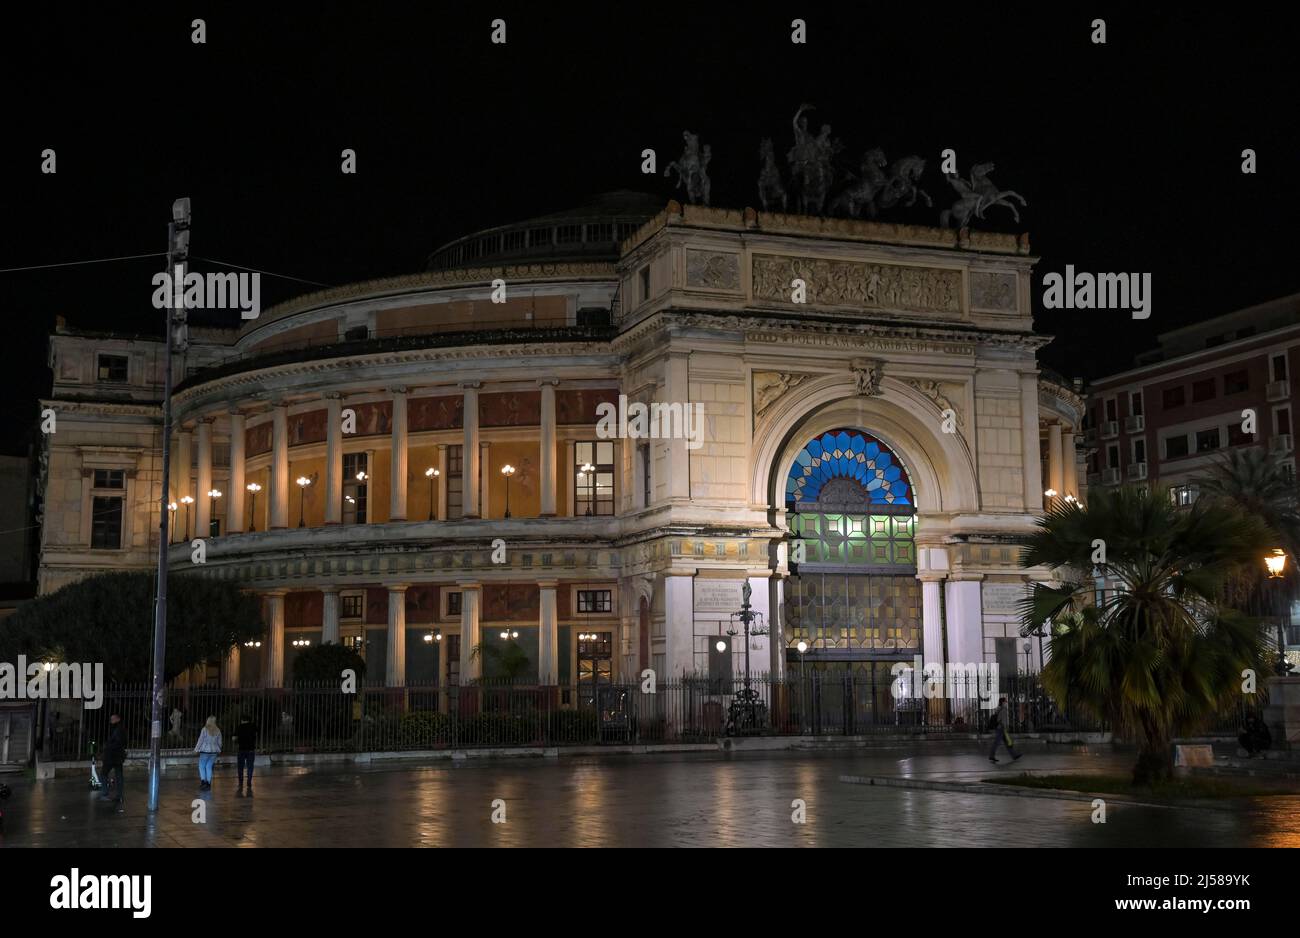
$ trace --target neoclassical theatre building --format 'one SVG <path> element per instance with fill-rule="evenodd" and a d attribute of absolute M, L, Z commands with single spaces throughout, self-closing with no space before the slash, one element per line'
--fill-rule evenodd
<path fill-rule="evenodd" d="M 746 651 L 737 618 L 746 581 L 760 625 L 748 649 L 752 669 L 780 673 L 802 661 L 809 668 L 887 668 L 897 660 L 984 662 L 1038 669 L 1046 650 L 1020 639 L 1014 609 L 1027 581 L 1009 539 L 1030 529 L 1048 498 L 1081 497 L 1075 442 L 1083 403 L 1061 379 L 1041 374 L 1030 312 L 1031 255 L 1024 236 L 708 208 L 617 192 L 567 212 L 473 234 L 435 251 L 424 273 L 339 287 L 293 299 L 232 330 L 194 329 L 177 361 L 171 476 L 175 572 L 234 581 L 264 598 L 266 639 L 211 664 L 203 679 L 244 686 L 284 684 L 299 649 L 324 641 L 350 643 L 367 658 L 368 681 L 452 685 L 485 675 L 480 645 L 516 641 L 529 658 L 530 678 L 564 687 L 567 702 L 589 700 L 593 682 L 633 680 L 647 667 L 663 678 L 706 671 L 720 641 L 740 670 Z M 79 332 L 61 324 L 50 342 L 57 432 L 46 436 L 40 590 L 96 572 L 154 565 L 160 492 L 160 340 Z M 676 420 L 656 436 L 600 425 L 601 414 L 656 403 L 703 418 L 691 439 Z M 206 563 L 191 563 L 193 538 L 206 538 Z"/>

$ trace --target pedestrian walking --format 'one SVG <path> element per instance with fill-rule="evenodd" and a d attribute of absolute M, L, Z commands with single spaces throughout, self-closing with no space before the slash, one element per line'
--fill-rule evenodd
<path fill-rule="evenodd" d="M 1012 757 L 1012 761 L 1017 761 L 1022 755 L 1015 750 L 1009 735 L 1009 717 L 1006 697 L 1001 697 L 997 709 L 991 717 L 989 727 L 993 733 L 993 739 L 989 754 L 989 760 L 994 763 L 999 763 L 996 755 L 999 744 L 1004 744 Z"/>
<path fill-rule="evenodd" d="M 103 755 L 103 782 L 105 789 L 100 798 L 105 801 L 115 801 L 118 812 L 124 812 L 124 775 L 123 770 L 126 754 L 126 739 L 119 714 L 111 714 L 109 721 L 109 731 Z M 116 782 L 115 795 L 110 795 L 108 788 L 108 778 L 110 772 L 114 773 Z"/>
<path fill-rule="evenodd" d="M 240 794 L 243 790 L 245 770 L 247 767 L 247 796 L 253 796 L 253 774 L 256 754 L 257 732 L 257 726 L 246 714 L 241 720 L 236 730 L 238 748 L 237 763 Z"/>
<path fill-rule="evenodd" d="M 209 716 L 200 734 L 194 750 L 199 756 L 200 790 L 211 790 L 212 769 L 222 748 L 222 735 L 214 716 Z"/>

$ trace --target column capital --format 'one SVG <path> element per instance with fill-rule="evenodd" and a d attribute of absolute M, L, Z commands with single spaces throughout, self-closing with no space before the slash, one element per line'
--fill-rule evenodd
<path fill-rule="evenodd" d="M 553 579 L 548 580 L 539 580 L 535 582 L 539 589 L 557 589 L 560 581 Z"/>
<path fill-rule="evenodd" d="M 319 591 L 323 594 L 339 594 L 343 588 L 336 586 L 324 586 L 319 588 Z"/>
<path fill-rule="evenodd" d="M 211 416 L 203 415 L 195 418 L 196 425 L 209 425 L 213 423 L 215 418 Z"/>
<path fill-rule="evenodd" d="M 327 391 L 322 393 L 321 397 L 326 400 L 341 400 L 343 396 L 339 391 Z"/>
<path fill-rule="evenodd" d="M 270 589 L 261 591 L 260 595 L 270 598 L 283 598 L 290 591 L 287 589 Z"/>
<path fill-rule="evenodd" d="M 476 580 L 457 580 L 455 585 L 462 591 L 471 591 L 480 590 L 482 585 L 480 581 Z"/>
<path fill-rule="evenodd" d="M 241 418 L 245 416 L 241 407 L 234 405 L 230 405 L 227 409 L 227 414 L 232 417 L 239 417 Z"/>
<path fill-rule="evenodd" d="M 460 390 L 477 390 L 481 388 L 483 382 L 477 381 L 467 381 L 465 382 L 461 382 L 457 385 Z"/>
<path fill-rule="evenodd" d="M 445 451 L 449 444 L 443 443 L 436 444 L 436 449 L 439 451 Z"/>
<path fill-rule="evenodd" d="M 948 578 L 947 573 L 927 572 L 917 574 L 917 579 L 925 583 L 940 583 Z"/>
<path fill-rule="evenodd" d="M 402 582 L 400 583 L 393 583 L 385 584 L 385 588 L 391 593 L 403 593 L 409 589 L 412 584 L 408 582 Z"/>
<path fill-rule="evenodd" d="M 551 386 L 554 387 L 559 385 L 560 381 L 556 378 L 544 378 L 538 380 L 536 383 L 539 388 L 543 388 L 547 386 Z"/>
<path fill-rule="evenodd" d="M 389 392 L 394 395 L 406 395 L 410 389 L 404 385 L 397 385 L 389 388 Z"/>
<path fill-rule="evenodd" d="M 978 582 L 984 580 L 986 575 L 982 573 L 970 572 L 950 572 L 947 578 L 951 581 L 956 582 Z"/>

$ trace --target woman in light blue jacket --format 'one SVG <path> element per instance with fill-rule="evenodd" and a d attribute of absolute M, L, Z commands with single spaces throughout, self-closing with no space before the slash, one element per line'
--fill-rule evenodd
<path fill-rule="evenodd" d="M 210 790 L 213 766 L 222 749 L 222 737 L 215 716 L 209 716 L 201 732 L 194 750 L 199 756 L 200 790 Z"/>

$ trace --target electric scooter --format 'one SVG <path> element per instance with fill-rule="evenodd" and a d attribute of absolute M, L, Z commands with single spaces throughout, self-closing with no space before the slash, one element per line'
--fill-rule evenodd
<path fill-rule="evenodd" d="M 92 791 L 99 791 L 103 789 L 104 785 L 97 772 L 95 754 L 95 744 L 93 740 L 90 745 L 90 769 L 89 786 Z"/>

